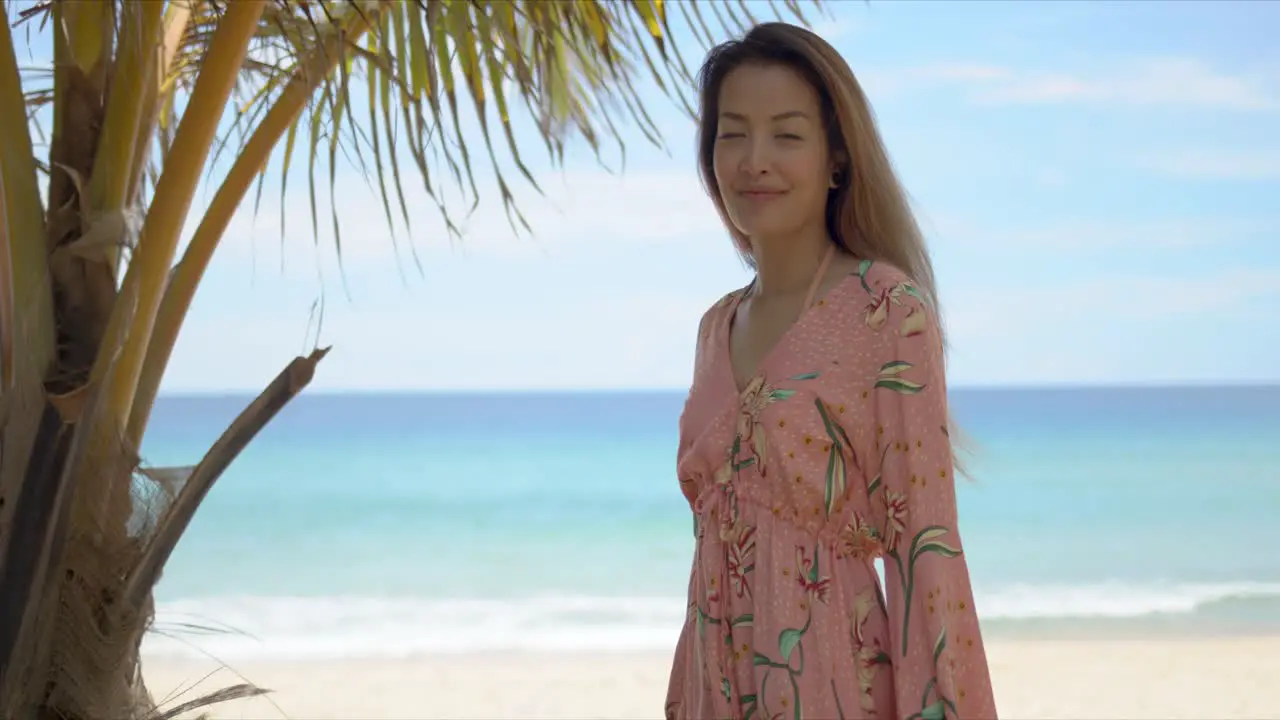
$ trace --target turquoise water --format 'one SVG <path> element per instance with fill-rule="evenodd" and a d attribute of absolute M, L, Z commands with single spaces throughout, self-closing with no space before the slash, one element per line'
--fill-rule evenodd
<path fill-rule="evenodd" d="M 583 394 L 365 395 L 300 397 L 275 420 L 219 481 L 179 546 L 157 592 L 159 628 L 185 623 L 228 626 L 239 633 L 151 638 L 152 652 L 208 651 L 220 655 L 317 656 L 511 648 L 550 650 L 667 648 L 681 622 L 692 547 L 690 514 L 673 475 L 680 393 Z M 1280 631 L 1280 551 L 1273 520 L 1280 514 L 1280 387 L 1248 388 L 955 390 L 952 405 L 974 444 L 968 462 L 975 479 L 960 489 L 961 521 L 981 614 L 990 629 L 1016 632 L 1079 625 L 1185 631 Z M 249 398 L 164 398 L 157 407 L 143 454 L 152 465 L 188 464 L 196 460 Z"/>

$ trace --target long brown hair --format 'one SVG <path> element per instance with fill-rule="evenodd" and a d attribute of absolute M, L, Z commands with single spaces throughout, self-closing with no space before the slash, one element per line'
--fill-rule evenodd
<path fill-rule="evenodd" d="M 934 271 L 924 238 L 879 133 L 873 111 L 851 68 L 835 48 L 810 30 L 778 21 L 755 25 L 744 37 L 713 47 L 702 65 L 697 80 L 700 103 L 698 138 L 698 160 L 701 179 L 742 257 L 754 267 L 749 241 L 730 221 L 714 172 L 714 155 L 721 86 L 732 70 L 747 65 L 785 66 L 803 77 L 817 92 L 829 152 L 838 165 L 837 185 L 830 193 L 826 210 L 826 228 L 833 243 L 858 258 L 889 263 L 905 273 L 921 293 L 937 321 L 939 333 L 944 333 Z M 951 421 L 953 447 L 962 443 L 958 427 Z"/>

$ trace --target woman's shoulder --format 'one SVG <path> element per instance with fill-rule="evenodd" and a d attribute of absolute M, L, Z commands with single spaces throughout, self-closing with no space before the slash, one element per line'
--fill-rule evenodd
<path fill-rule="evenodd" d="M 730 291 L 724 294 L 704 311 L 699 321 L 697 338 L 700 345 L 706 342 L 717 326 L 721 323 L 737 297 L 745 290 L 745 287 Z"/>
<path fill-rule="evenodd" d="M 895 292 L 918 296 L 915 282 L 907 272 L 890 261 L 863 259 L 858 261 L 854 273 L 858 278 L 865 297 L 874 299 L 886 293 Z"/>
<path fill-rule="evenodd" d="M 909 273 L 892 263 L 878 260 L 860 260 L 848 282 L 853 287 L 841 296 L 844 307 L 839 308 L 840 315 L 854 315 L 860 321 L 850 326 L 877 336 L 888 333 L 886 337 L 899 338 L 905 333 L 909 336 L 920 332 L 919 326 L 929 317 L 925 296 Z"/>
<path fill-rule="evenodd" d="M 749 285 L 744 286 L 731 290 L 725 293 L 708 308 L 706 314 L 710 314 L 728 309 L 735 299 L 744 293 Z"/>
<path fill-rule="evenodd" d="M 852 262 L 850 271 L 843 281 L 843 292 L 832 292 L 829 297 L 840 300 L 839 312 L 852 312 L 878 305 L 891 297 L 897 306 L 905 301 L 924 298 L 909 274 L 894 264 L 885 261 L 861 259 Z"/>
<path fill-rule="evenodd" d="M 724 315 L 732 306 L 736 298 L 740 296 L 746 289 L 747 285 L 727 292 L 721 296 L 704 311 L 699 325 L 704 328 L 708 326 L 717 318 Z"/>

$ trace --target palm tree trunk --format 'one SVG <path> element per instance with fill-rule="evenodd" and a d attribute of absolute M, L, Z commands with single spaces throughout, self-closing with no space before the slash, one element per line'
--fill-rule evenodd
<path fill-rule="evenodd" d="M 156 554 L 149 546 L 160 525 L 169 517 L 173 494 L 147 492 L 136 480 L 137 451 L 122 438 L 142 353 L 145 349 L 176 240 L 220 118 L 266 0 L 246 0 L 229 6 L 214 35 L 190 102 L 198 111 L 185 116 L 148 217 L 123 296 L 116 298 L 115 252 L 70 252 L 68 246 L 92 231 L 88 226 L 102 211 L 120 211 L 134 179 L 125 163 L 134 158 L 141 108 L 136 97 L 160 29 L 158 4 L 58 3 L 53 8 L 55 31 L 55 110 L 49 209 L 42 228 L 47 242 L 35 256 L 49 265 L 24 269 L 51 290 L 59 350 L 52 363 L 20 373 L 21 386 L 4 389 L 3 488 L 0 549 L 0 718 L 134 718 L 153 709 L 140 676 L 139 647 L 151 617 L 151 589 L 160 572 L 152 560 L 145 589 L 136 581 L 139 562 Z M 0 99 L 19 116 L 5 125 L 6 146 L 20 129 L 32 158 L 19 87 L 6 86 L 18 78 L 6 16 L 0 44 Z M 124 51 L 111 101 L 110 48 L 118 45 Z M 124 37 L 116 44 L 113 10 L 123 8 Z M 7 286 L 17 279 L 19 270 L 8 268 Z M 8 243 L 10 211 L 2 215 Z M 39 195 L 22 209 L 39 208 Z M 31 242 L 29 226 L 17 240 Z M 119 78 L 121 67 L 135 77 Z"/>
<path fill-rule="evenodd" d="M 138 539 L 122 573 L 110 572 L 121 563 L 76 532 L 70 511 L 86 449 L 106 394 L 98 387 L 86 401 L 79 423 L 67 424 L 55 402 L 45 405 L 12 528 L 0 548 L 0 707 L 0 716 L 9 720 L 88 720 L 153 717 L 157 709 L 142 680 L 139 656 L 142 637 L 151 620 L 152 592 L 172 551 L 213 484 L 266 424 L 309 384 L 328 349 L 317 349 L 306 357 L 296 357 L 223 433 L 202 460 L 184 476 L 181 488 L 162 486 L 161 501 L 150 507 L 152 523 L 131 536 Z M 190 700 L 163 715 L 267 692 L 250 684 L 241 684 Z M 86 557 L 98 563 L 77 562 Z"/>

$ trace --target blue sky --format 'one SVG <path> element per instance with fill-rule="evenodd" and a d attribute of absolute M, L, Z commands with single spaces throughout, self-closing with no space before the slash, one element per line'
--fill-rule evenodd
<path fill-rule="evenodd" d="M 846 55 L 875 106 L 882 132 L 930 238 L 952 341 L 952 385 L 1280 381 L 1280 47 L 1274 43 L 1280 4 L 1260 2 L 865 3 L 835 1 L 817 28 Z M 429 206 L 417 195 L 414 242 L 424 269 L 420 276 L 406 255 L 397 259 L 376 197 L 352 169 L 337 178 L 348 299 L 339 280 L 327 226 L 317 239 L 311 231 L 305 177 L 299 176 L 279 207 L 268 198 L 255 226 L 247 209 L 237 217 L 205 280 L 166 376 L 165 392 L 256 390 L 316 338 L 313 307 L 324 296 L 320 342 L 333 345 L 313 389 L 681 388 L 690 380 L 695 324 L 709 303 L 748 279 L 695 176 L 692 122 L 654 93 L 650 108 L 670 145 L 667 153 L 650 148 L 634 128 L 627 131 L 628 165 L 623 175 L 610 175 L 579 149 L 555 171 L 527 144 L 531 166 L 546 186 L 547 200 L 518 188 L 535 237 L 514 237 L 489 184 L 461 247 L 450 247 Z M 282 242 L 278 223 L 283 212 L 289 229 Z M 206 195 L 193 208 L 192 230 Z"/>

